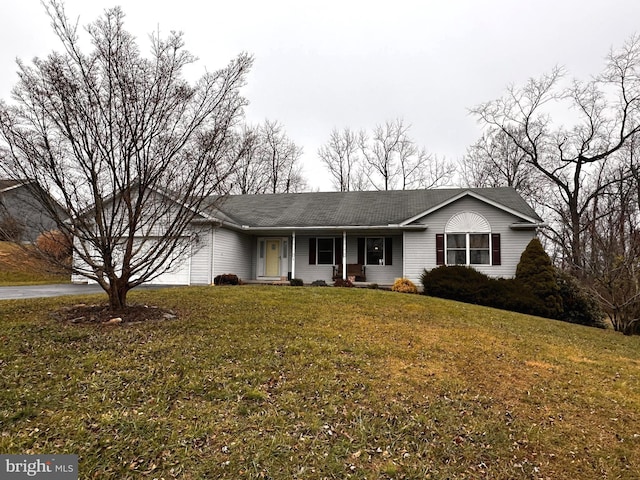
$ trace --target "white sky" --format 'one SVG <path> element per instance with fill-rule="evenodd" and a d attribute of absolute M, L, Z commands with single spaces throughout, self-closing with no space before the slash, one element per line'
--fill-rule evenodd
<path fill-rule="evenodd" d="M 399 118 L 412 125 L 411 136 L 429 151 L 456 161 L 481 134 L 480 127 L 466 110 L 474 105 L 500 96 L 508 83 L 520 84 L 549 70 L 555 65 L 564 65 L 570 74 L 585 80 L 601 71 L 606 53 L 640 30 L 640 0 L 414 0 L 376 1 L 346 0 L 302 1 L 268 0 L 184 0 L 169 2 L 162 0 L 66 0 L 67 15 L 85 25 L 95 20 L 105 8 L 120 4 L 126 14 L 126 27 L 145 47 L 148 34 L 159 27 L 161 32 L 184 31 L 187 49 L 199 57 L 196 73 L 220 68 L 243 50 L 256 57 L 244 93 L 251 103 L 246 112 L 248 123 L 260 123 L 266 118 L 283 122 L 289 137 L 304 148 L 303 164 L 311 189 L 331 190 L 329 175 L 317 158 L 318 147 L 327 141 L 332 128 L 370 129 L 382 122 Z M 59 48 L 40 0 L 2 0 L 0 19 L 0 98 L 7 99 L 17 79 L 15 59 L 29 60 Z"/>

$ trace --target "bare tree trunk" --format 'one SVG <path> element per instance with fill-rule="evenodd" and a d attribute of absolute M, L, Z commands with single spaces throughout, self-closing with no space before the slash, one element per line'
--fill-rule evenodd
<path fill-rule="evenodd" d="M 109 308 L 114 311 L 119 311 L 125 309 L 127 306 L 127 295 L 130 290 L 129 284 L 124 278 L 120 278 L 110 282 L 108 290 L 109 304 Z"/>

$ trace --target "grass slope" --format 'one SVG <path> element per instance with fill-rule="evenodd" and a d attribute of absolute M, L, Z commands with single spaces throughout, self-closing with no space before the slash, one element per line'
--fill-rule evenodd
<path fill-rule="evenodd" d="M 59 325 L 46 313 L 70 300 L 0 301 L 0 451 L 7 453 L 64 453 L 80 455 L 80 478 L 181 478 L 364 479 L 380 478 L 533 479 L 636 478 L 640 469 L 640 338 L 432 298 L 363 289 L 266 287 L 243 286 L 172 289 L 131 293 L 131 300 L 175 308 L 182 316 L 177 320 L 110 327 Z"/>
<path fill-rule="evenodd" d="M 8 242 L 0 242 L 0 286 L 16 285 L 14 286 L 57 283 L 67 283 L 71 280 L 69 274 L 62 273 L 60 270 L 34 255 L 30 255 L 27 250 L 22 249 L 18 245 Z"/>

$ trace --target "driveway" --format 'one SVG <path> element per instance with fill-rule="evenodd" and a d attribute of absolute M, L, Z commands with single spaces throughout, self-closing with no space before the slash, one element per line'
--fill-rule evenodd
<path fill-rule="evenodd" d="M 49 285 L 25 286 L 10 286 L 0 287 L 0 300 L 51 297 L 70 295 L 77 295 L 90 294 L 104 292 L 100 286 L 96 284 L 53 284 Z M 142 288 L 159 288 L 164 286 L 155 285 L 149 286 L 136 287 L 135 291 Z"/>

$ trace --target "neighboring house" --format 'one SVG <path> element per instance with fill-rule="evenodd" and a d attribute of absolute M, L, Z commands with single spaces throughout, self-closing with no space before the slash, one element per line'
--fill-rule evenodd
<path fill-rule="evenodd" d="M 405 277 L 419 285 L 422 272 L 444 264 L 469 265 L 492 277 L 513 277 L 521 254 L 542 223 L 541 219 L 513 188 L 458 188 L 405 191 L 336 192 L 230 196 L 215 200 L 195 221 L 192 254 L 153 282 L 169 284 L 210 284 L 218 274 L 234 273 L 243 280 L 270 281 L 298 278 L 309 284 L 317 279 L 329 282 L 338 277 L 384 285 L 393 283 L 396 278 Z"/>
<path fill-rule="evenodd" d="M 51 230 L 56 228 L 56 224 L 44 210 L 38 201 L 29 190 L 27 186 L 29 182 L 24 180 L 18 180 L 0 179 L 0 239 L 8 238 L 15 241 L 24 242 L 34 242 L 42 232 Z"/>

